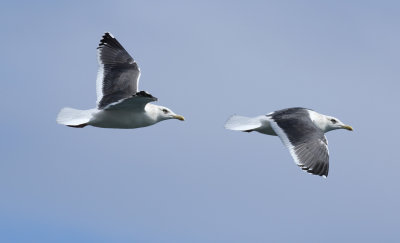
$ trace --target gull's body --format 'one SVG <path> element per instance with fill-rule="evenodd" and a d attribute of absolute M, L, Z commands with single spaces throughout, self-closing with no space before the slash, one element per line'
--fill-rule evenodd
<path fill-rule="evenodd" d="M 152 104 L 147 104 L 144 110 L 135 111 L 129 110 L 100 110 L 95 113 L 94 114 L 89 124 L 96 127 L 109 128 L 120 128 L 129 129 L 143 127 L 152 125 L 162 120 L 158 115 L 156 111 L 160 107 Z"/>
<path fill-rule="evenodd" d="M 318 113 L 312 110 L 303 108 L 291 108 L 273 112 L 266 115 L 251 118 L 233 115 L 225 124 L 225 129 L 249 132 L 254 131 L 269 135 L 278 136 L 289 150 L 294 160 L 298 166 L 310 173 L 327 177 L 329 169 L 329 160 L 328 143 L 324 133 L 337 129 L 342 129 L 353 130 L 350 126 L 344 124 L 336 118 Z"/>
<path fill-rule="evenodd" d="M 138 92 L 138 86 L 140 75 L 140 70 L 137 64 L 116 39 L 110 33 L 105 33 L 98 47 L 98 55 L 99 69 L 97 79 L 97 108 L 86 110 L 79 110 L 71 108 L 63 108 L 60 112 L 57 118 L 57 122 L 71 127 L 81 128 L 89 125 L 104 128 L 114 128 L 129 129 L 149 126 L 161 121 L 169 119 L 174 119 L 185 120 L 182 116 L 176 114 L 166 107 L 154 105 L 149 103 L 158 99 L 143 91 Z"/>

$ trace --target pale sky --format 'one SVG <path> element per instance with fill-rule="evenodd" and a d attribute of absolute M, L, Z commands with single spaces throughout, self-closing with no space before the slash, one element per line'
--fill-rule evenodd
<path fill-rule="evenodd" d="M 2 30 L 0 67 L 2 75 L 0 143 L 2 158 L 0 164 L 0 242 L 322 242 L 398 242 L 400 237 L 398 228 L 400 197 L 398 142 L 399 101 L 400 5 L 398 1 L 75 1 L 5 1 L 0 9 L 0 19 Z M 54 121 L 58 112 L 64 106 L 82 109 L 95 108 L 96 97 L 95 84 L 97 69 L 96 48 L 105 30 L 111 32 L 137 61 L 142 71 L 139 89 L 148 91 L 160 100 L 156 104 L 166 106 L 185 116 L 186 121 L 169 120 L 146 128 L 131 130 L 104 129 L 91 127 L 75 129 L 59 125 Z M 334 116 L 355 128 L 354 132 L 340 130 L 327 133 L 330 152 L 330 171 L 327 179 L 307 174 L 295 165 L 289 153 L 278 138 L 254 133 L 243 133 L 225 130 L 223 125 L 231 114 L 255 116 L 294 106 L 301 106 Z"/>

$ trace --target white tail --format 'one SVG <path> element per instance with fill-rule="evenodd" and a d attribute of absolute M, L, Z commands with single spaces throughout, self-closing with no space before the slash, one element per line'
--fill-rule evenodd
<path fill-rule="evenodd" d="M 62 109 L 59 113 L 57 117 L 57 123 L 73 127 L 85 127 L 92 117 L 92 116 L 94 109 L 88 110 L 79 110 L 67 107 Z"/>
<path fill-rule="evenodd" d="M 248 131 L 253 130 L 262 126 L 262 124 L 259 118 L 251 118 L 242 116 L 232 115 L 228 120 L 225 125 L 225 128 L 230 130 L 243 131 Z"/>

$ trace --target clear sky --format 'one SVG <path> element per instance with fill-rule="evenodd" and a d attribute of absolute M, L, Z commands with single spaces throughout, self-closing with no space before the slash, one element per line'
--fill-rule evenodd
<path fill-rule="evenodd" d="M 400 1 L 87 1 L 5 1 L 0 8 L 1 42 L 0 70 L 2 75 L 0 135 L 0 242 L 270 242 L 399 242 L 400 190 L 398 144 L 400 58 Z M 169 120 L 147 128 L 126 130 L 92 128 L 74 129 L 56 124 L 55 117 L 63 106 L 85 109 L 94 108 L 96 99 L 95 82 L 97 71 L 96 48 L 104 31 L 111 31 L 138 62 L 142 71 L 140 87 L 160 99 L 157 103 L 185 116 L 186 121 Z M 330 171 L 327 179 L 307 174 L 295 165 L 289 153 L 277 137 L 228 131 L 222 127 L 231 114 L 254 116 L 293 106 L 302 106 L 333 116 L 354 127 L 354 132 L 339 130 L 328 133 L 330 153 Z"/>

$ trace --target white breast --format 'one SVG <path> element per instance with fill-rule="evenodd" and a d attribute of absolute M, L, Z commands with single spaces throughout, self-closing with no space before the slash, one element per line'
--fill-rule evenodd
<path fill-rule="evenodd" d="M 96 127 L 109 128 L 124 128 L 126 129 L 143 127 L 151 125 L 157 122 L 144 111 L 139 111 L 141 112 L 136 111 L 126 110 L 101 110 L 95 114 L 88 124 Z"/>
<path fill-rule="evenodd" d="M 324 115 L 311 110 L 308 110 L 310 117 L 314 124 L 324 132 L 325 132 L 329 131 L 328 127 L 329 123 L 327 117 Z"/>

